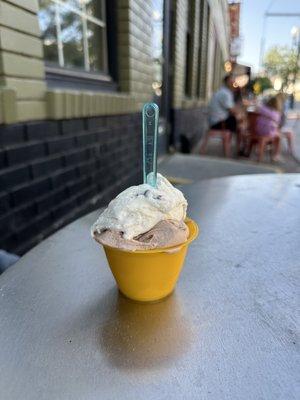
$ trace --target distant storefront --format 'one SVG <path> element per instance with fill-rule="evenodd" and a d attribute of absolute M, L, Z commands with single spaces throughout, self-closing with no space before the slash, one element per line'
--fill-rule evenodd
<path fill-rule="evenodd" d="M 140 111 L 143 103 L 153 100 L 159 104 L 161 112 L 159 147 L 160 155 L 168 152 L 170 148 L 187 151 L 199 140 L 205 128 L 207 100 L 221 82 L 224 62 L 229 58 L 229 29 L 227 2 L 214 0 L 156 0 L 150 1 L 130 0 L 39 0 L 1 0 L 0 5 L 0 66 L 1 70 L 0 107 L 0 247 L 21 254 L 60 227 L 87 212 L 106 203 L 121 189 L 141 181 L 141 126 Z"/>

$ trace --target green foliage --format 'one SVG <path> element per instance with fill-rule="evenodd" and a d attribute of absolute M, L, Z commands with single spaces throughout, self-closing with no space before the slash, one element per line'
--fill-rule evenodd
<path fill-rule="evenodd" d="M 266 53 L 264 61 L 264 67 L 267 74 L 271 76 L 280 76 L 283 82 L 283 86 L 287 86 L 289 81 L 295 73 L 297 69 L 297 59 L 296 50 L 292 49 L 287 46 L 274 46 Z"/>
<path fill-rule="evenodd" d="M 257 77 L 257 78 L 251 81 L 250 86 L 253 92 L 258 95 L 259 94 L 263 92 L 264 90 L 269 89 L 273 87 L 271 82 L 269 78 L 267 77 Z"/>

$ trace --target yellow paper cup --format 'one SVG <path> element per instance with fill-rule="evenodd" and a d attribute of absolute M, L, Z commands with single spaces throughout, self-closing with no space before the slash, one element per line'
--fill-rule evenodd
<path fill-rule="evenodd" d="M 182 268 L 189 244 L 198 236 L 198 225 L 192 220 L 187 218 L 185 222 L 189 229 L 189 236 L 186 242 L 172 247 L 158 249 L 130 251 L 122 250 L 108 246 L 103 246 L 105 251 L 108 262 L 113 275 L 122 294 L 131 299 L 137 301 L 147 302 L 160 300 L 167 296 L 173 291 Z"/>

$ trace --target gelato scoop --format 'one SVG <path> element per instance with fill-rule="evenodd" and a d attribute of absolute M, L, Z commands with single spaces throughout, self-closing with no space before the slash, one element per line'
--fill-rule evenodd
<path fill-rule="evenodd" d="M 189 234 L 188 228 L 184 222 L 186 216 L 187 202 L 181 191 L 173 187 L 169 181 L 158 173 L 157 178 L 157 187 L 153 187 L 148 184 L 144 184 L 130 187 L 119 194 L 115 199 L 110 202 L 108 206 L 102 213 L 92 227 L 91 232 L 96 241 L 104 245 L 106 245 L 132 251 L 137 250 L 174 246 L 186 241 Z"/>

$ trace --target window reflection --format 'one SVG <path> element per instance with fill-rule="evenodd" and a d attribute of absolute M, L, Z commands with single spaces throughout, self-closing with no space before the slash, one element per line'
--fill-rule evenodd
<path fill-rule="evenodd" d="M 83 35 L 82 20 L 78 15 L 67 10 L 62 7 L 60 14 L 61 34 L 61 38 L 63 45 L 64 63 L 66 67 L 84 67 Z"/>
<path fill-rule="evenodd" d="M 84 0 L 61 0 L 62 2 L 67 4 L 79 10 L 81 9 L 81 7 L 84 2 Z"/>
<path fill-rule="evenodd" d="M 88 46 L 89 52 L 89 63 L 91 71 L 98 71 L 105 70 L 104 60 L 103 53 L 104 46 L 103 39 L 104 39 L 103 28 L 92 23 L 88 22 L 87 27 Z"/>
<path fill-rule="evenodd" d="M 55 5 L 49 0 L 41 0 L 40 3 L 40 10 L 38 15 L 39 19 L 41 33 L 41 37 L 43 42 L 44 48 L 44 54 L 45 58 L 49 61 L 58 63 L 58 56 L 57 37 L 57 33 L 55 21 Z"/>
<path fill-rule="evenodd" d="M 57 64 L 61 67 L 72 68 L 77 68 L 93 72 L 107 72 L 107 54 L 105 8 L 105 0 L 39 0 L 40 8 L 39 15 L 39 21 L 44 47 L 44 53 L 46 61 Z"/>
<path fill-rule="evenodd" d="M 92 0 L 85 0 L 85 4 L 86 12 L 89 16 L 92 16 L 100 19 L 100 20 L 104 19 L 103 8 L 103 3 L 102 1 Z"/>

